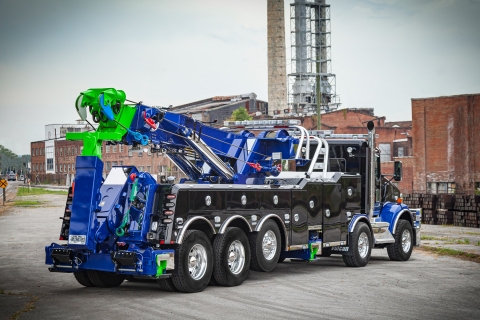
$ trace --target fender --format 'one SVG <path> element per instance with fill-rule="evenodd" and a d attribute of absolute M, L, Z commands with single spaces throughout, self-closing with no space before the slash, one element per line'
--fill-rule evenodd
<path fill-rule="evenodd" d="M 353 232 L 354 229 L 356 225 L 359 221 L 364 222 L 367 224 L 373 236 L 372 228 L 369 220 L 368 219 L 368 215 L 364 214 L 357 214 L 355 215 L 354 215 L 348 227 L 348 231 L 349 233 Z"/>
<path fill-rule="evenodd" d="M 250 225 L 246 219 L 243 216 L 239 215 L 235 215 L 226 219 L 223 223 L 219 230 L 218 234 L 224 234 L 227 228 L 230 224 L 232 222 L 236 219 L 240 219 L 244 220 L 247 225 L 249 229 L 249 232 L 252 232 L 251 226 Z"/>
<path fill-rule="evenodd" d="M 401 217 L 406 217 L 412 226 L 413 227 L 413 221 L 412 215 L 407 206 L 402 204 L 398 204 L 387 202 L 389 203 L 385 203 L 381 210 L 380 215 L 382 221 L 390 223 L 389 230 L 392 234 L 395 234 L 398 222 Z"/>
<path fill-rule="evenodd" d="M 274 218 L 279 221 L 283 229 L 283 233 L 285 237 L 285 241 L 284 248 L 285 251 L 288 251 L 288 242 L 289 244 L 288 238 L 288 234 L 284 223 L 278 215 L 274 214 L 269 214 L 265 216 L 260 220 L 255 229 L 256 232 L 260 231 L 262 229 L 263 225 L 268 219 L 273 218 Z"/>
<path fill-rule="evenodd" d="M 213 234 L 216 234 L 215 229 L 208 219 L 202 216 L 197 216 L 190 218 L 184 225 L 184 226 L 179 233 L 176 243 L 181 244 L 182 244 L 183 240 L 183 238 L 190 225 L 194 222 L 198 220 L 203 220 L 207 222 L 207 223 L 210 227 Z"/>

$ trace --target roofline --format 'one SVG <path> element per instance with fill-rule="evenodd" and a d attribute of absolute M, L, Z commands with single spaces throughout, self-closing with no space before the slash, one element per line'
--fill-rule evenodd
<path fill-rule="evenodd" d="M 477 95 L 480 96 L 480 93 L 472 93 L 470 94 L 460 94 L 456 95 L 442 96 L 433 97 L 415 98 L 411 98 L 412 101 L 420 100 L 433 99 L 449 98 L 452 97 L 462 97 L 473 96 Z"/>

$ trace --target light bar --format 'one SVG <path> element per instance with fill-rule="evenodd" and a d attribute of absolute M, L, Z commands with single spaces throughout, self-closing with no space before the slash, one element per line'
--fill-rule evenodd
<path fill-rule="evenodd" d="M 224 126 L 231 128 L 244 128 L 255 129 L 272 128 L 276 128 L 287 127 L 301 124 L 301 121 L 296 119 L 288 119 L 284 120 L 255 120 L 233 121 L 224 121 Z"/>

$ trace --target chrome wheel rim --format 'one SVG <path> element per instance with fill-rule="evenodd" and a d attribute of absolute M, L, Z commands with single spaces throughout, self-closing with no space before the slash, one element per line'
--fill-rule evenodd
<path fill-rule="evenodd" d="M 362 259 L 366 257 L 368 253 L 369 247 L 369 240 L 367 234 L 364 232 L 362 232 L 359 237 L 358 240 L 358 250 L 359 254 Z"/>
<path fill-rule="evenodd" d="M 188 267 L 190 276 L 195 280 L 201 279 L 205 274 L 207 266 L 207 255 L 206 250 L 203 246 L 199 244 L 195 244 L 191 249 L 188 256 Z"/>
<path fill-rule="evenodd" d="M 267 260 L 272 260 L 275 255 L 277 248 L 277 242 L 276 237 L 274 232 L 270 230 L 268 230 L 263 237 L 262 244 L 262 249 L 264 257 Z"/>
<path fill-rule="evenodd" d="M 236 240 L 231 243 L 231 244 L 228 250 L 227 256 L 229 269 L 234 274 L 238 274 L 243 270 L 245 262 L 245 251 L 244 247 L 240 241 Z"/>
<path fill-rule="evenodd" d="M 408 253 L 410 249 L 411 245 L 411 235 L 409 231 L 410 230 L 404 230 L 402 234 L 402 248 L 405 253 Z"/>

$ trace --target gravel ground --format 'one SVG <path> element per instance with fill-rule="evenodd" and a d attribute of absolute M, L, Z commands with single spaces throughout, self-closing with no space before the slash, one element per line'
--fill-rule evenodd
<path fill-rule="evenodd" d="M 157 319 L 161 318 L 176 319 L 190 318 L 199 319 L 247 319 L 251 318 L 272 319 L 286 318 L 291 319 L 313 318 L 320 319 L 380 319 L 393 318 L 416 319 L 475 319 L 480 313 L 480 264 L 448 257 L 437 256 L 416 249 L 408 262 L 391 262 L 385 250 L 374 250 L 369 265 L 364 268 L 347 268 L 340 257 L 325 258 L 311 263 L 284 262 L 270 273 L 251 272 L 246 282 L 238 287 L 208 287 L 204 292 L 193 294 L 168 293 L 159 290 L 154 281 L 126 282 L 119 287 L 110 289 L 84 288 L 77 283 L 71 274 L 50 273 L 44 264 L 45 246 L 57 241 L 61 222 L 58 218 L 63 215 L 65 196 L 48 195 L 37 197 L 44 205 L 36 208 L 11 207 L 0 219 L 1 232 L 0 267 L 0 319 L 9 319 L 16 314 L 22 319 L 110 319 L 114 318 Z M 435 226 L 424 226 L 423 236 L 435 231 Z M 443 232 L 450 232 L 448 228 L 440 227 Z"/>

